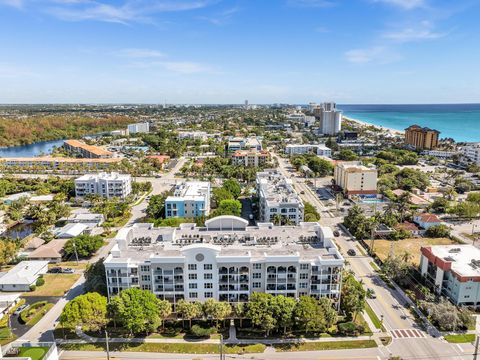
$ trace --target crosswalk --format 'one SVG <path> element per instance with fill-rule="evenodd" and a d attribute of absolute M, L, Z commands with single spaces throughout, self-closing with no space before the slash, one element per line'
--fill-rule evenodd
<path fill-rule="evenodd" d="M 417 329 L 395 329 L 390 331 L 391 334 L 394 339 L 409 338 L 424 338 L 426 337 L 425 333 Z"/>

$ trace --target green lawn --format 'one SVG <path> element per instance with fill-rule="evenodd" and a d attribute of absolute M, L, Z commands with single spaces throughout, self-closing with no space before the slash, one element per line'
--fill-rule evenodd
<path fill-rule="evenodd" d="M 358 245 L 356 246 L 359 252 L 364 256 L 365 256 L 367 255 L 364 249 L 361 245 Z"/>
<path fill-rule="evenodd" d="M 137 344 L 131 343 L 125 343 L 121 344 L 117 343 L 110 343 L 110 351 L 135 352 L 148 352 L 171 353 L 211 354 L 215 354 L 219 353 L 219 345 L 215 344 L 176 343 L 141 343 Z M 266 346 L 262 344 L 256 344 L 243 346 L 235 345 L 224 345 L 224 352 L 229 354 L 250 353 L 261 353 L 265 350 Z M 87 351 L 105 351 L 105 343 L 100 344 L 65 344 L 59 346 L 64 350 Z"/>
<path fill-rule="evenodd" d="M 474 342 L 475 340 L 475 334 L 456 334 L 454 335 L 445 335 L 444 337 L 447 342 L 452 343 L 465 343 Z"/>
<path fill-rule="evenodd" d="M 381 329 L 383 331 L 385 330 L 380 320 L 376 314 L 367 302 L 365 302 L 365 310 L 374 325 L 377 329 Z"/>
<path fill-rule="evenodd" d="M 372 268 L 376 271 L 380 271 L 380 269 L 376 263 L 372 261 L 370 261 L 370 264 Z"/>
<path fill-rule="evenodd" d="M 351 341 L 311 342 L 306 342 L 299 344 L 275 344 L 274 347 L 277 351 L 309 351 L 332 350 L 346 349 L 369 348 L 373 348 L 378 346 L 374 340 L 353 340 Z"/>
<path fill-rule="evenodd" d="M 54 296 L 59 297 L 64 295 L 66 291 L 68 291 L 79 278 L 80 278 L 81 274 L 46 274 L 42 276 L 45 281 L 45 284 L 36 288 L 35 291 L 27 292 L 21 295 L 25 296 Z"/>
<path fill-rule="evenodd" d="M 18 357 L 29 357 L 33 360 L 39 360 L 43 359 L 44 355 L 48 352 L 49 348 L 47 347 L 20 347 Z"/>

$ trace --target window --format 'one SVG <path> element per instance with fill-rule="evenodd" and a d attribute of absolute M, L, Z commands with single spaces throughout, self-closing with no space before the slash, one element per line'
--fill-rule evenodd
<path fill-rule="evenodd" d="M 198 297 L 198 293 L 196 292 L 190 292 L 189 294 L 189 298 L 196 298 Z"/>
<path fill-rule="evenodd" d="M 262 264 L 253 264 L 253 269 L 257 270 L 261 270 L 262 266 Z"/>
<path fill-rule="evenodd" d="M 281 209 L 281 213 L 287 213 L 287 209 L 283 208 Z"/>
<path fill-rule="evenodd" d="M 205 273 L 204 275 L 204 279 L 207 280 L 213 279 L 212 278 L 212 274 L 210 273 Z"/>
<path fill-rule="evenodd" d="M 307 288 L 308 286 L 308 284 L 306 283 L 300 283 L 299 286 L 301 288 Z"/>
<path fill-rule="evenodd" d="M 197 270 L 197 265 L 195 264 L 188 264 L 188 270 L 194 271 Z"/>
<path fill-rule="evenodd" d="M 141 267 L 141 271 L 144 272 L 149 272 L 150 270 L 150 266 L 142 265 Z"/>
<path fill-rule="evenodd" d="M 197 280 L 197 274 L 189 274 L 189 280 Z"/>
<path fill-rule="evenodd" d="M 151 290 L 151 285 L 142 285 L 142 290 Z"/>
<path fill-rule="evenodd" d="M 289 207 L 288 212 L 293 213 L 297 212 L 296 211 L 296 208 L 290 208 Z"/>
<path fill-rule="evenodd" d="M 212 289 L 213 287 L 213 283 L 205 283 L 205 289 Z"/>
<path fill-rule="evenodd" d="M 213 293 L 211 292 L 205 292 L 204 295 L 205 298 L 211 298 L 213 297 Z"/>
<path fill-rule="evenodd" d="M 296 217 L 296 215 L 291 215 L 291 213 L 288 217 L 290 218 L 288 219 L 295 219 Z"/>
<path fill-rule="evenodd" d="M 308 279 L 308 274 L 304 273 L 301 273 L 300 275 L 300 279 Z"/>
<path fill-rule="evenodd" d="M 270 211 L 272 213 L 276 213 L 277 211 L 277 209 L 275 208 L 271 208 Z"/>
<path fill-rule="evenodd" d="M 309 268 L 309 264 L 300 264 L 300 270 L 308 270 Z"/>
<path fill-rule="evenodd" d="M 204 270 L 211 270 L 213 269 L 213 265 L 211 264 L 204 264 Z"/>
<path fill-rule="evenodd" d="M 189 289 L 197 289 L 197 284 L 195 283 L 189 283 Z"/>
<path fill-rule="evenodd" d="M 261 273 L 253 273 L 253 279 L 260 279 L 261 277 Z"/>
<path fill-rule="evenodd" d="M 260 288 L 261 287 L 261 283 L 259 282 L 253 282 L 253 288 Z"/>
<path fill-rule="evenodd" d="M 141 281 L 149 281 L 151 280 L 150 275 L 142 275 L 141 279 L 143 280 Z"/>

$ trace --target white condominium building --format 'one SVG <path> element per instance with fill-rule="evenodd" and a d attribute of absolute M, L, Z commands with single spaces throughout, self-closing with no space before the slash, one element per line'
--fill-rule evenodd
<path fill-rule="evenodd" d="M 151 291 L 158 297 L 175 303 L 182 299 L 193 301 L 203 301 L 210 298 L 234 303 L 248 301 L 252 293 L 260 292 L 297 298 L 306 295 L 331 298 L 338 310 L 341 291 L 341 277 L 344 260 L 334 244 L 331 229 L 315 223 L 301 223 L 297 226 L 275 226 L 270 223 L 260 223 L 255 226 L 248 226 L 248 221 L 234 216 L 221 216 L 205 221 L 205 227 L 199 227 L 194 224 L 182 224 L 177 228 L 165 227 L 157 228 L 150 224 L 138 224 L 119 230 L 115 244 L 105 262 L 105 268 L 109 298 L 124 289 L 135 287 Z"/>
<path fill-rule="evenodd" d="M 478 143 L 468 143 L 464 146 L 462 148 L 462 153 L 464 157 L 465 158 L 470 161 L 478 165 L 480 165 L 480 143 L 476 142 Z"/>
<path fill-rule="evenodd" d="M 207 132 L 203 131 L 179 131 L 178 134 L 178 139 L 186 139 L 203 140 L 203 141 L 208 139 L 208 137 L 212 137 L 214 135 L 209 135 Z"/>
<path fill-rule="evenodd" d="M 149 133 L 149 123 L 147 122 L 143 122 L 145 123 L 137 123 L 128 125 L 127 129 L 129 134 L 144 133 Z"/>
<path fill-rule="evenodd" d="M 437 293 L 448 297 L 451 301 L 457 305 L 478 307 L 480 304 L 480 249 L 472 245 L 441 245 L 421 247 L 420 270 L 422 275 Z"/>
<path fill-rule="evenodd" d="M 365 166 L 360 162 L 355 161 L 351 162 L 338 162 L 334 171 L 334 177 L 336 185 L 341 187 L 347 197 L 354 195 L 373 195 L 377 194 L 377 170 L 374 166 L 370 167 Z"/>
<path fill-rule="evenodd" d="M 168 196 L 165 201 L 165 218 L 176 217 L 196 218 L 208 215 L 210 211 L 210 200 L 211 186 L 209 182 L 204 182 L 193 181 L 189 182 L 184 182 L 176 185 L 173 196 Z"/>
<path fill-rule="evenodd" d="M 258 167 L 263 165 L 267 163 L 271 156 L 269 152 L 265 150 L 238 150 L 233 153 L 231 158 L 233 165 L 239 165 L 247 167 Z"/>
<path fill-rule="evenodd" d="M 324 144 L 288 144 L 285 149 L 285 153 L 289 155 L 294 155 L 314 153 L 314 154 L 327 157 L 331 157 L 332 153 L 331 149 Z"/>
<path fill-rule="evenodd" d="M 302 124 L 306 127 L 310 127 L 310 126 L 314 125 L 315 121 L 316 120 L 314 116 L 309 116 L 304 114 L 300 112 L 295 112 L 297 113 L 292 113 L 287 115 L 286 118 L 291 121 L 297 122 Z"/>
<path fill-rule="evenodd" d="M 230 137 L 228 141 L 228 152 L 234 152 L 238 150 L 262 150 L 262 145 L 261 141 L 264 139 L 261 137 L 251 136 L 253 137 L 242 138 L 244 137 Z"/>
<path fill-rule="evenodd" d="M 340 132 L 341 128 L 342 120 L 342 115 L 341 111 L 337 110 L 335 102 L 328 102 L 316 107 L 314 110 L 314 115 L 320 119 L 320 133 L 327 135 L 335 135 Z"/>
<path fill-rule="evenodd" d="M 113 172 L 111 173 L 87 174 L 75 179 L 75 191 L 77 197 L 83 197 L 89 194 L 96 194 L 108 198 L 115 197 L 126 198 L 131 192 L 131 176 L 128 174 L 121 174 Z"/>
<path fill-rule="evenodd" d="M 276 170 L 269 169 L 263 172 L 257 173 L 256 181 L 257 193 L 259 200 L 259 205 L 260 209 L 259 220 L 263 222 L 268 222 L 275 221 L 280 216 L 284 219 L 296 224 L 304 221 L 304 205 L 301 199 L 293 187 L 292 181 Z"/>

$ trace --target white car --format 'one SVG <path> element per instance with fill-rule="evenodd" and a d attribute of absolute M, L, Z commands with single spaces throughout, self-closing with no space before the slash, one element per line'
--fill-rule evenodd
<path fill-rule="evenodd" d="M 25 304 L 20 306 L 14 311 L 13 315 L 14 314 L 15 315 L 19 315 L 23 310 L 27 309 L 30 305 Z"/>

